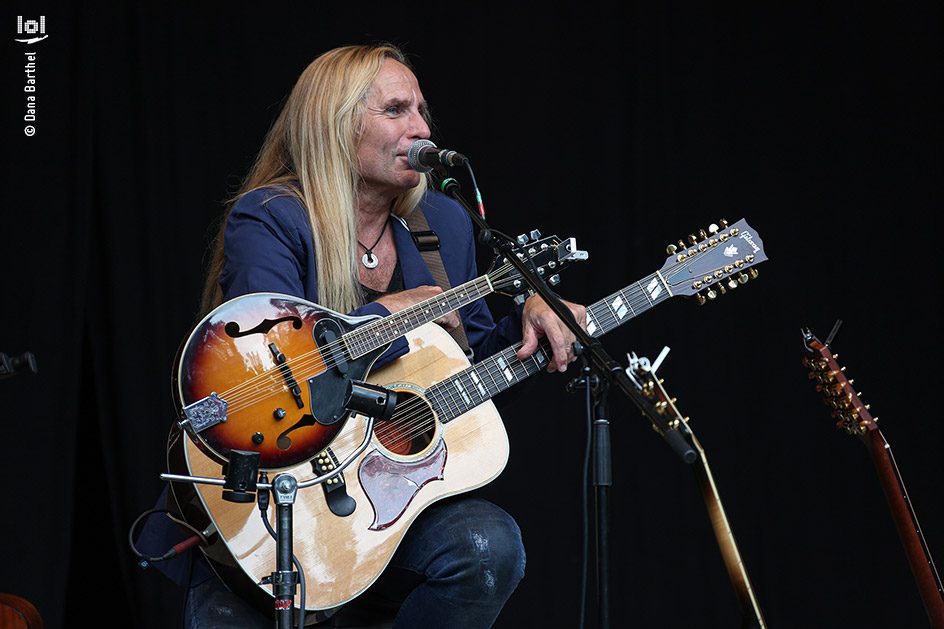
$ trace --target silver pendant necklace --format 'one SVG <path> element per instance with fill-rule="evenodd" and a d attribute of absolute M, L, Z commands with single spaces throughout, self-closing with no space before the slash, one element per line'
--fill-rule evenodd
<path fill-rule="evenodd" d="M 359 240 L 357 241 L 360 246 L 365 249 L 365 252 L 361 258 L 362 264 L 369 269 L 377 268 L 379 261 L 377 256 L 373 254 L 373 249 L 377 247 L 385 232 L 387 225 L 389 222 L 389 217 L 383 227 L 380 234 L 374 244 L 369 248 L 362 244 Z"/>

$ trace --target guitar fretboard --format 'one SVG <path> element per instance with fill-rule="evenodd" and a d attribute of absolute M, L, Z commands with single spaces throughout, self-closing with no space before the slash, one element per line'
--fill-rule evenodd
<path fill-rule="evenodd" d="M 666 284 L 658 273 L 654 273 L 620 290 L 606 298 L 588 307 L 587 331 L 591 336 L 598 337 L 614 329 L 672 296 Z"/>
<path fill-rule="evenodd" d="M 354 358 L 358 358 L 391 342 L 411 331 L 492 293 L 495 289 L 487 274 L 415 305 L 359 327 L 343 336 L 349 354 Z"/>
<path fill-rule="evenodd" d="M 436 411 L 441 421 L 445 423 L 461 415 L 503 391 L 546 368 L 551 354 L 550 344 L 542 338 L 535 353 L 523 360 L 517 358 L 520 342 L 464 370 L 429 387 L 426 391 L 426 396 Z M 655 273 L 631 285 L 588 307 L 588 333 L 593 337 L 601 336 L 672 296 L 659 275 Z"/>

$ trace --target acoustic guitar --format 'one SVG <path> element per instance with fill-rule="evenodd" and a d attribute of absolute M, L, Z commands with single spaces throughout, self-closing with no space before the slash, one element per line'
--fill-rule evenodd
<path fill-rule="evenodd" d="M 919 523 L 891 448 L 878 426 L 878 418 L 872 416 L 869 405 L 863 403 L 845 373 L 845 368 L 837 364 L 838 354 L 833 354 L 829 347 L 839 323 L 826 342 L 821 342 L 807 329 L 802 330 L 803 341 L 808 353 L 803 359 L 803 364 L 810 369 L 809 378 L 814 381 L 816 390 L 823 395 L 824 402 L 829 408 L 838 428 L 860 439 L 870 454 L 911 569 L 932 627 L 944 629 L 944 588 Z"/>
<path fill-rule="evenodd" d="M 428 504 L 482 486 L 500 475 L 508 459 L 509 447 L 505 428 L 490 398 L 546 368 L 551 348 L 544 340 L 533 355 L 521 361 L 516 356 L 520 343 L 472 365 L 449 335 L 433 323 L 408 333 L 410 353 L 371 373 L 367 381 L 397 392 L 397 403 L 392 419 L 377 424 L 368 449 L 331 481 L 299 491 L 293 510 L 294 531 L 293 550 L 307 581 L 306 610 L 329 610 L 361 594 L 381 573 L 413 520 Z M 755 266 L 767 259 L 760 236 L 743 220 L 695 240 L 686 249 L 670 246 L 671 253 L 661 269 L 588 307 L 588 333 L 599 337 L 674 296 L 694 297 L 702 304 L 742 284 L 757 273 Z M 271 610 L 274 598 L 266 579 L 274 569 L 276 547 L 255 507 L 223 500 L 219 487 L 172 481 L 171 496 L 189 524 L 205 532 L 207 543 L 202 550 L 228 585 L 262 610 Z M 357 415 L 346 423 L 335 440 L 312 460 L 289 470 L 301 484 L 332 470 L 365 440 L 365 419 Z M 168 443 L 168 469 L 174 474 L 222 479 L 221 467 L 178 427 L 173 428 Z"/>
<path fill-rule="evenodd" d="M 669 396 L 663 386 L 664 382 L 659 378 L 647 360 L 634 358 L 627 372 L 639 388 L 652 413 L 661 416 L 668 427 L 677 430 L 696 453 L 694 469 L 708 512 L 710 521 L 741 610 L 743 626 L 753 629 L 763 629 L 767 626 L 726 513 L 715 481 L 710 469 L 705 451 L 692 430 L 688 419 L 681 414 L 676 404 L 676 399 Z"/>
<path fill-rule="evenodd" d="M 44 629 L 44 623 L 40 614 L 33 604 L 19 596 L 8 594 L 0 594 L 0 628 L 7 629 Z"/>

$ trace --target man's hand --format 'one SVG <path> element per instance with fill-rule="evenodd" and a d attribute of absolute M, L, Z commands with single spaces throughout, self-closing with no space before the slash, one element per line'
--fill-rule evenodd
<path fill-rule="evenodd" d="M 524 359 L 532 355 L 537 348 L 540 337 L 546 337 L 551 345 L 553 355 L 547 368 L 548 372 L 565 371 L 568 364 L 576 359 L 573 350 L 573 344 L 576 339 L 571 329 L 561 321 L 554 310 L 540 296 L 531 296 L 525 303 L 522 316 L 523 336 L 522 346 L 516 355 L 520 359 Z M 587 316 L 586 307 L 561 300 L 571 312 L 581 328 L 586 329 Z"/>

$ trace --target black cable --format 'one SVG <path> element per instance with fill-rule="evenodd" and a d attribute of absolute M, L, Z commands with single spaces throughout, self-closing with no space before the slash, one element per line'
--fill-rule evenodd
<path fill-rule="evenodd" d="M 154 508 L 146 511 L 139 515 L 132 524 L 129 530 L 128 539 L 131 550 L 138 560 L 137 564 L 142 570 L 148 568 L 150 564 L 171 559 L 179 554 L 178 550 L 179 544 L 171 549 L 161 556 L 146 556 L 136 548 L 134 541 L 135 532 L 142 521 L 152 515 L 160 513 L 165 514 L 177 524 L 189 529 L 194 532 L 194 536 L 185 541 L 196 539 L 203 540 L 202 534 L 184 521 L 180 514 L 165 508 Z M 187 608 L 193 575 L 194 563 L 192 552 L 188 557 L 187 578 L 183 588 L 184 596 L 181 608 L 181 627 L 187 627 Z"/>
<path fill-rule="evenodd" d="M 171 559 L 179 554 L 181 546 L 185 544 L 187 549 L 195 544 L 191 541 L 195 539 L 200 541 L 204 540 L 203 536 L 200 531 L 186 523 L 181 516 L 177 513 L 165 508 L 154 508 L 144 512 L 136 518 L 129 530 L 128 537 L 129 545 L 133 553 L 139 559 L 138 566 L 145 570 L 150 564 Z M 195 534 L 190 538 L 168 550 L 164 555 L 158 556 L 147 556 L 140 552 L 136 547 L 134 541 L 134 535 L 140 522 L 148 517 L 158 513 L 163 513 L 169 516 L 175 516 L 180 519 L 171 518 L 175 523 L 184 527 L 192 531 Z"/>

